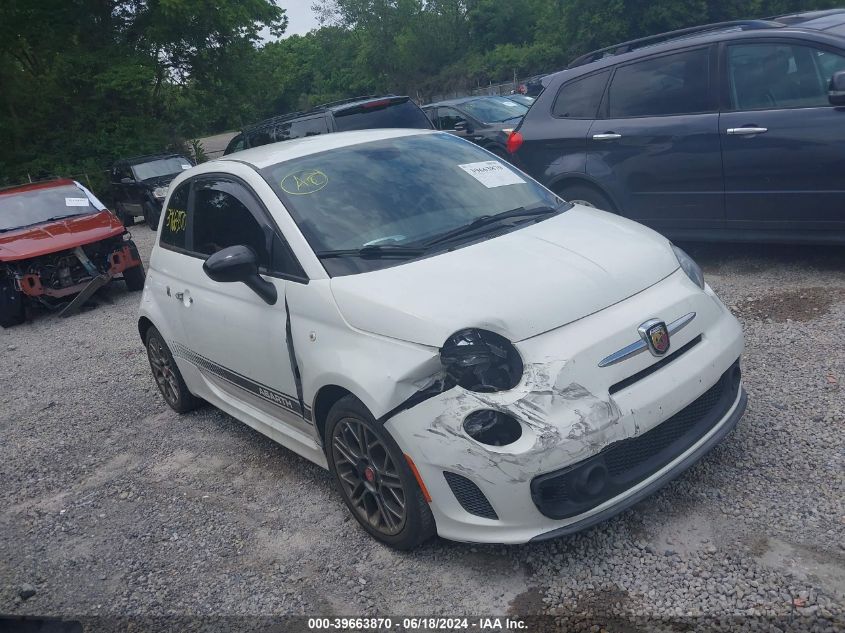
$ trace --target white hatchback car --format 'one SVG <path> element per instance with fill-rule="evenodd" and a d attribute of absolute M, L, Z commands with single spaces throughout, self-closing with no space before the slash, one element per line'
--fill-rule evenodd
<path fill-rule="evenodd" d="M 739 324 L 706 284 L 698 265 L 659 234 L 623 218 L 566 202 L 484 149 L 448 134 L 415 130 L 370 130 L 294 140 L 237 153 L 186 171 L 172 183 L 152 255 L 138 323 L 157 384 L 171 408 L 184 413 L 205 400 L 301 455 L 331 470 L 347 507 L 370 534 L 396 548 L 411 548 L 435 533 L 459 541 L 518 543 L 572 533 L 612 516 L 660 488 L 701 458 L 735 426 L 747 405 L 738 365 L 744 342 Z"/>

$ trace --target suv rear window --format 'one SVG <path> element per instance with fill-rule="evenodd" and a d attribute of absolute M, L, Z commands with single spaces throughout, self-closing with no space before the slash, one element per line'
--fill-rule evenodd
<path fill-rule="evenodd" d="M 613 77 L 609 91 L 609 118 L 679 115 L 706 112 L 712 110 L 709 95 L 709 49 L 701 48 L 653 58 L 619 67 Z"/>
<path fill-rule="evenodd" d="M 553 115 L 557 117 L 581 119 L 591 119 L 595 118 L 601 101 L 610 71 L 604 71 L 587 77 L 576 79 L 562 86 L 554 105 Z"/>
<path fill-rule="evenodd" d="M 403 128 L 432 129 L 432 124 L 428 118 L 417 105 L 409 100 L 396 101 L 386 100 L 366 103 L 338 111 L 334 113 L 337 131 L 345 131 L 384 128 Z"/>

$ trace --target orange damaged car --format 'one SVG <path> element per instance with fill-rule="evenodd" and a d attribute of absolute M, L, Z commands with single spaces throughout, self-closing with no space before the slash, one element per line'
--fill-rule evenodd
<path fill-rule="evenodd" d="M 115 279 L 122 279 L 130 291 L 142 291 L 145 280 L 145 272 L 136 247 L 122 223 L 87 189 L 73 180 L 59 179 L 0 190 L 0 326 L 7 328 L 25 321 L 27 305 L 39 304 L 51 310 L 61 310 L 65 316 L 75 312 L 98 290 Z"/>

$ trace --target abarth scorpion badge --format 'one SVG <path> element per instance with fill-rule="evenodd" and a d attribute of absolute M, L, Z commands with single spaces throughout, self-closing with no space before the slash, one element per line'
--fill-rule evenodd
<path fill-rule="evenodd" d="M 640 335 L 646 343 L 653 356 L 662 356 L 670 349 L 670 337 L 669 332 L 664 322 L 656 319 L 652 319 L 640 325 L 638 329 Z"/>

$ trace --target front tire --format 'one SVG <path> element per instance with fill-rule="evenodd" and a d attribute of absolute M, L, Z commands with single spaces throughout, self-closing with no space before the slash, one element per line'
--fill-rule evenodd
<path fill-rule="evenodd" d="M 23 294 L 16 289 L 12 280 L 8 279 L 0 280 L 0 326 L 7 328 L 22 324 L 25 320 L 25 315 Z"/>
<path fill-rule="evenodd" d="M 149 228 L 154 231 L 157 231 L 161 213 L 161 209 L 151 203 L 147 202 L 144 206 L 144 214 L 145 220 Z"/>
<path fill-rule="evenodd" d="M 123 271 L 123 278 L 129 291 L 134 292 L 143 290 L 145 283 L 145 272 L 142 264 Z"/>
<path fill-rule="evenodd" d="M 376 539 L 396 549 L 408 550 L 418 546 L 435 534 L 434 517 L 401 450 L 389 433 L 356 397 L 349 395 L 339 400 L 329 411 L 326 427 L 326 451 L 329 465 L 343 499 L 350 511 L 362 527 Z"/>
<path fill-rule="evenodd" d="M 122 203 L 118 202 L 116 205 L 116 214 L 118 218 L 123 224 L 126 227 L 132 227 L 135 223 L 134 215 L 130 214 L 126 209 Z"/>
<path fill-rule="evenodd" d="M 558 194 L 569 202 L 617 214 L 617 210 L 613 204 L 606 195 L 594 188 L 583 185 L 572 185 L 563 188 Z"/>
<path fill-rule="evenodd" d="M 177 413 L 182 414 L 197 408 L 202 401 L 190 393 L 170 351 L 159 331 L 154 327 L 150 327 L 146 336 L 146 345 L 151 369 L 158 388 L 168 405 Z"/>

